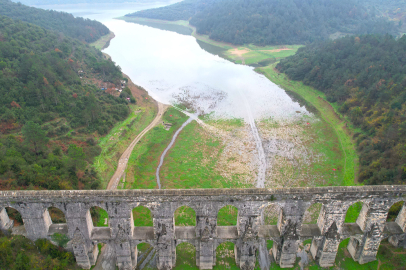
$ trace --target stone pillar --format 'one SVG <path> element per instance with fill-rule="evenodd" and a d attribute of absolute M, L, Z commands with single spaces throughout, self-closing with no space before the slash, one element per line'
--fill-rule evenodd
<path fill-rule="evenodd" d="M 0 230 L 6 233 L 8 232 L 8 230 L 12 229 L 14 224 L 14 221 L 9 219 L 7 212 L 5 208 L 0 208 Z"/>
<path fill-rule="evenodd" d="M 28 204 L 20 204 L 18 209 L 21 214 L 23 219 L 27 237 L 28 238 L 34 241 L 41 238 L 47 238 L 49 228 L 52 223 L 49 213 L 46 208 L 45 210 L 43 205 L 38 203 L 30 203 Z"/>
<path fill-rule="evenodd" d="M 301 201 L 287 203 L 282 206 L 280 212 L 277 226 L 279 230 L 281 236 L 279 241 L 274 241 L 273 249 L 272 249 L 275 261 L 279 264 L 281 268 L 292 268 L 296 261 L 296 256 L 298 248 L 298 244 L 302 227 L 303 216 L 305 210 L 309 205 Z"/>
<path fill-rule="evenodd" d="M 261 205 L 257 203 L 253 202 L 247 202 L 242 205 L 240 205 L 238 214 L 237 225 L 239 239 L 235 247 L 236 254 L 237 258 L 236 262 L 240 269 L 246 270 L 250 270 L 255 268 L 256 258 L 256 253 L 258 249 L 259 245 L 258 236 L 259 228 L 262 223 L 262 216 Z"/>
<path fill-rule="evenodd" d="M 213 206 L 211 202 L 207 204 L 202 204 L 197 206 L 195 210 L 196 212 L 196 236 L 199 240 L 198 245 L 196 252 L 196 265 L 201 269 L 212 269 L 215 264 L 215 240 L 217 236 L 217 212 Z"/>
<path fill-rule="evenodd" d="M 89 208 L 86 204 L 82 203 L 70 203 L 65 206 L 66 212 L 66 219 L 68 228 L 68 232 L 69 238 L 73 239 L 75 234 L 78 231 L 80 231 L 81 238 L 82 238 L 85 244 L 86 250 L 88 252 L 87 256 L 89 259 L 90 265 L 95 265 L 97 260 L 98 252 L 97 244 L 92 242 L 91 238 L 91 233 L 93 229 L 93 224 L 90 213 Z"/>
<path fill-rule="evenodd" d="M 88 254 L 89 253 L 87 247 L 86 240 L 84 236 L 78 228 L 74 231 L 74 235 L 72 241 L 72 246 L 76 261 L 76 262 L 81 268 L 86 269 L 90 269 L 91 265 Z"/>
<path fill-rule="evenodd" d="M 403 234 L 389 237 L 389 242 L 396 247 L 401 247 L 406 248 L 406 203 L 404 203 L 401 210 L 398 215 L 395 221 L 400 227 L 404 233 Z"/>
<path fill-rule="evenodd" d="M 324 233 L 322 237 L 313 239 L 312 243 L 311 250 L 312 255 L 321 267 L 330 267 L 334 265 L 338 249 L 340 242 L 340 237 L 337 226 L 335 222 L 333 222 L 329 229 Z"/>
<path fill-rule="evenodd" d="M 158 270 L 167 270 L 172 269 L 175 264 L 176 258 L 176 249 L 174 241 L 174 221 L 173 212 L 169 204 L 159 206 L 153 210 L 154 237 L 157 243 L 156 247 L 157 255 L 157 266 Z"/>
<path fill-rule="evenodd" d="M 114 242 L 115 249 L 116 255 L 116 263 L 117 267 L 121 270 L 131 270 L 133 269 L 137 266 L 133 264 L 131 245 L 128 234 L 125 232 L 124 228 L 121 227 L 120 226 Z"/>
<path fill-rule="evenodd" d="M 109 217 L 109 226 L 111 227 L 112 231 L 112 239 L 115 239 L 117 234 L 120 230 L 124 230 L 125 234 L 130 237 L 134 236 L 133 235 L 134 227 L 134 223 L 132 211 L 128 205 L 124 203 L 112 203 L 108 205 L 109 213 L 108 211 Z"/>
<path fill-rule="evenodd" d="M 367 263 L 376 260 L 376 256 L 380 243 L 383 238 L 383 233 L 388 211 L 392 203 L 391 201 L 375 200 L 364 204 L 360 214 L 356 222 L 364 233 L 362 236 L 357 236 L 351 237 L 347 248 L 353 259 L 361 264 Z"/>
<path fill-rule="evenodd" d="M 310 251 L 314 259 L 318 262 L 320 266 L 325 267 L 331 267 L 334 263 L 340 241 L 340 237 L 339 234 L 342 230 L 345 218 L 346 212 L 349 206 L 348 202 L 334 201 L 329 204 L 323 206 L 320 213 L 317 224 L 320 230 L 322 236 L 318 237 L 314 237 L 312 243 Z"/>

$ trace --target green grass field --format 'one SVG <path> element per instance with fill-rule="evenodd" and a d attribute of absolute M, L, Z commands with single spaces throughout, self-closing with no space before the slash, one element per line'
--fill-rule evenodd
<path fill-rule="evenodd" d="M 273 46 L 259 47 L 251 44 L 243 46 L 235 48 L 242 52 L 247 52 L 240 56 L 234 53 L 236 49 L 229 49 L 224 53 L 227 58 L 236 63 L 240 64 L 244 63 L 247 65 L 257 64 L 261 64 L 261 62 L 274 62 L 278 60 L 295 54 L 302 45 L 295 45 Z"/>
<path fill-rule="evenodd" d="M 153 189 L 157 187 L 155 172 L 159 162 L 159 159 L 164 150 L 168 145 L 177 129 L 188 119 L 188 117 L 171 106 L 163 115 L 163 121 L 167 123 L 172 123 L 173 125 L 169 130 L 165 130 L 163 125 L 159 125 L 150 130 L 135 147 L 129 159 L 127 169 L 125 188 L 132 189 Z"/>
<path fill-rule="evenodd" d="M 131 106 L 131 113 L 127 119 L 116 124 L 114 128 L 105 136 L 99 139 L 98 145 L 102 148 L 101 154 L 95 158 L 94 167 L 97 172 L 101 177 L 102 181 L 102 187 L 105 188 L 117 168 L 118 162 L 121 155 L 136 136 L 144 129 L 145 129 L 154 118 L 156 114 L 156 109 L 149 108 L 147 111 L 144 107 L 140 107 L 133 105 L 135 106 Z"/>

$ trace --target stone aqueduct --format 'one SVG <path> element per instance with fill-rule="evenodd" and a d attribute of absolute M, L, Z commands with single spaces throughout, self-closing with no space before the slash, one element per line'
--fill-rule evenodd
<path fill-rule="evenodd" d="M 216 247 L 223 242 L 234 242 L 236 262 L 242 269 L 254 269 L 257 258 L 262 269 L 269 269 L 270 263 L 276 263 L 285 268 L 294 267 L 298 246 L 302 240 L 312 239 L 310 253 L 322 267 L 333 266 L 340 241 L 350 237 L 348 250 L 354 260 L 362 264 L 375 260 L 381 240 L 388 238 L 390 243 L 398 247 L 406 247 L 406 208 L 405 203 L 395 222 L 386 222 L 389 209 L 396 202 L 406 200 L 406 186 L 366 186 L 358 187 L 289 188 L 285 189 L 220 189 L 198 190 L 128 190 L 106 191 L 0 191 L 0 229 L 9 230 L 12 224 L 4 207 L 12 207 L 20 212 L 23 219 L 27 237 L 33 239 L 46 238 L 58 231 L 66 231 L 71 240 L 73 251 L 77 262 L 81 267 L 88 269 L 95 264 L 98 254 L 97 243 L 106 243 L 114 247 L 116 255 L 116 263 L 119 269 L 134 269 L 137 261 L 137 245 L 142 242 L 151 244 L 157 252 L 157 269 L 171 269 L 176 263 L 176 247 L 179 243 L 188 242 L 196 247 L 196 265 L 202 269 L 211 269 L 216 263 Z M 196 211 L 196 227 L 178 227 L 174 225 L 174 211 L 185 204 Z M 217 226 L 217 214 L 219 209 L 227 205 L 232 205 L 238 208 L 237 226 Z M 153 227 L 135 227 L 131 210 L 140 205 L 149 208 L 153 215 Z M 109 213 L 109 227 L 93 227 L 89 209 L 94 206 L 103 207 Z M 306 209 L 314 203 L 321 203 L 322 207 L 316 224 L 303 224 L 303 217 Z M 279 214 L 277 225 L 264 225 L 263 216 L 264 208 L 272 204 L 277 206 Z M 346 212 L 350 205 L 359 201 L 363 202 L 363 207 L 356 223 L 344 223 Z M 68 224 L 52 224 L 47 207 L 56 207 L 63 211 Z M 266 240 L 274 240 L 272 251 L 267 250 Z"/>

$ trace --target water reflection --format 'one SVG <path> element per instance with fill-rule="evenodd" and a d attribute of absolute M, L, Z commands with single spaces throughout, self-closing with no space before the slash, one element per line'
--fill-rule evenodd
<path fill-rule="evenodd" d="M 237 65 L 221 58 L 221 51 L 204 44 L 199 44 L 194 37 L 179 34 L 142 25 L 117 20 L 113 18 L 138 10 L 165 5 L 161 2 L 154 2 L 149 4 L 130 4 L 80 5 L 46 6 L 50 8 L 70 12 L 75 15 L 98 20 L 102 22 L 114 32 L 116 37 L 112 40 L 109 47 L 105 50 L 112 58 L 133 81 L 147 89 L 154 98 L 163 103 L 178 103 L 182 101 L 194 104 L 196 110 L 206 113 L 214 112 L 215 117 L 235 117 L 249 120 L 249 112 L 245 108 L 247 103 L 251 109 L 252 117 L 256 119 L 268 117 L 289 119 L 297 117 L 297 111 L 307 114 L 307 110 L 297 102 L 293 101 L 285 92 L 262 75 L 255 72 L 252 67 Z"/>

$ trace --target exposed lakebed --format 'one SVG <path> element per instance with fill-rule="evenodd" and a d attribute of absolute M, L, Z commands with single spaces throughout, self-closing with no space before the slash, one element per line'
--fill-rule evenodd
<path fill-rule="evenodd" d="M 236 169 L 247 171 L 247 184 L 259 187 L 274 187 L 294 184 L 283 179 L 296 178 L 294 185 L 317 185 L 321 183 L 309 183 L 308 176 L 311 173 L 304 168 L 323 159 L 322 154 L 312 152 L 310 142 L 315 137 L 308 125 L 321 121 L 300 103 L 293 99 L 282 89 L 260 74 L 256 73 L 252 67 L 235 64 L 203 49 L 194 37 L 151 27 L 113 19 L 135 11 L 164 5 L 164 3 L 156 2 L 147 5 L 135 4 L 76 5 L 64 6 L 40 6 L 72 13 L 77 16 L 98 20 L 105 24 L 115 35 L 108 48 L 104 50 L 136 84 L 141 85 L 158 101 L 168 104 L 182 104 L 198 114 L 210 115 L 206 130 L 222 140 L 224 147 L 218 168 L 220 173 L 231 162 Z M 228 130 L 226 125 L 217 124 L 213 121 L 226 119 L 243 119 L 244 126 Z"/>

